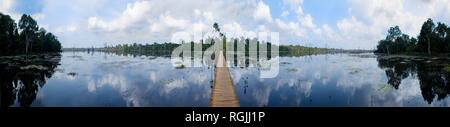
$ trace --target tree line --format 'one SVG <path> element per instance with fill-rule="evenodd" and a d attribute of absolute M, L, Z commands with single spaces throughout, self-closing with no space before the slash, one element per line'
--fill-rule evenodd
<path fill-rule="evenodd" d="M 159 43 L 149 44 L 138 44 L 134 43 L 129 45 L 127 44 L 120 44 L 115 46 L 109 47 L 105 47 L 106 50 L 122 51 L 127 52 L 144 52 L 161 51 L 171 51 L 175 49 L 177 47 L 181 45 L 180 44 L 170 43 L 165 42 L 167 43 L 157 44 Z"/>
<path fill-rule="evenodd" d="M 44 28 L 40 28 L 35 20 L 29 15 L 23 14 L 21 18 L 17 24 L 9 15 L 5 15 L 0 12 L 0 55 L 15 55 L 19 54 L 55 52 L 61 52 L 61 45 L 58 39 L 53 33 L 47 32 Z"/>
<path fill-rule="evenodd" d="M 183 44 L 190 44 L 191 48 L 191 51 L 194 51 L 194 47 L 200 45 L 201 51 L 205 51 L 216 43 L 221 43 L 225 54 L 227 50 L 227 46 L 233 46 L 234 51 L 237 52 L 238 46 L 242 46 L 245 51 L 245 55 L 248 56 L 250 41 L 256 41 L 256 49 L 259 54 L 260 47 L 262 43 L 256 38 L 253 39 L 241 37 L 240 39 L 245 41 L 239 42 L 237 38 L 231 39 L 227 43 L 227 38 L 225 34 L 221 32 L 220 27 L 218 23 L 214 23 L 213 26 L 215 34 L 216 32 L 222 40 L 222 42 L 215 42 L 215 39 L 209 38 L 210 43 L 203 43 L 206 41 L 202 39 L 198 43 L 192 42 L 182 42 L 182 44 L 178 44 L 170 42 L 166 42 L 161 44 L 156 43 L 152 44 L 138 44 L 134 43 L 129 45 L 130 44 L 121 44 L 110 47 L 104 47 L 103 50 L 108 51 L 134 52 L 141 53 L 149 53 L 156 52 L 167 51 L 171 52 L 172 51 L 179 46 Z M 279 46 L 275 45 L 275 47 L 278 47 L 281 54 L 297 55 L 300 54 L 304 55 L 307 54 L 317 54 L 326 53 L 341 52 L 344 50 L 312 47 L 308 47 L 293 45 L 281 45 Z M 267 42 L 267 46 L 266 50 L 270 53 L 267 53 L 270 55 L 272 43 Z"/>
<path fill-rule="evenodd" d="M 404 53 L 417 53 L 430 54 L 428 55 L 435 54 L 445 54 L 450 53 L 450 27 L 443 23 L 439 22 L 435 24 L 432 19 L 427 19 L 422 26 L 420 33 L 417 38 L 411 37 L 407 34 L 403 34 L 398 26 L 390 27 L 387 35 L 385 39 L 379 41 L 375 53 L 395 54 Z"/>

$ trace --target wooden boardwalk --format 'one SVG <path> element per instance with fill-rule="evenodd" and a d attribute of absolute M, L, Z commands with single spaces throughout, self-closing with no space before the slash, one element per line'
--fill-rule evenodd
<path fill-rule="evenodd" d="M 227 64 L 223 54 L 223 51 L 220 51 L 218 57 L 217 61 L 216 68 L 214 83 L 211 97 L 210 106 L 213 107 L 239 107 L 239 103 L 236 95 L 235 90 L 229 70 L 227 66 Z"/>

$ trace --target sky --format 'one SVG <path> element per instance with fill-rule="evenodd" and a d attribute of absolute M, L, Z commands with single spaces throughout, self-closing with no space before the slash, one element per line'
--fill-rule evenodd
<path fill-rule="evenodd" d="M 199 33 L 209 33 L 213 31 L 212 24 L 218 22 L 222 31 L 227 33 L 227 37 L 246 36 L 245 32 L 278 32 L 281 45 L 297 45 L 332 48 L 355 49 L 374 49 L 378 41 L 385 38 L 388 28 L 398 24 L 402 32 L 414 37 L 419 34 L 421 26 L 427 18 L 431 18 L 436 22 L 450 23 L 450 0 L 63 0 L 0 0 L 0 12 L 11 16 L 17 22 L 22 14 L 29 14 L 38 22 L 39 26 L 56 35 L 64 48 L 79 47 L 99 47 L 107 45 L 141 43 L 139 44 L 168 42 L 173 40 L 173 35 L 178 32 Z"/>

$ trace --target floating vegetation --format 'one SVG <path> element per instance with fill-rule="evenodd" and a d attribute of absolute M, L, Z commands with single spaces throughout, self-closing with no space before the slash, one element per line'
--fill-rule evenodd
<path fill-rule="evenodd" d="M 68 75 L 73 76 L 73 77 L 77 75 L 77 73 L 73 72 L 69 72 Z"/>
<path fill-rule="evenodd" d="M 57 72 L 64 73 L 65 70 L 62 68 L 56 68 L 55 71 Z"/>
<path fill-rule="evenodd" d="M 160 83 L 163 84 L 167 85 L 168 84 L 172 83 L 174 80 L 175 79 L 170 79 L 166 81 L 162 80 L 160 80 Z"/>
<path fill-rule="evenodd" d="M 361 71 L 363 71 L 359 68 L 351 68 L 351 70 L 350 74 L 355 74 Z"/>
<path fill-rule="evenodd" d="M 444 67 L 444 70 L 448 72 L 450 72 L 450 66 L 446 66 L 448 67 Z"/>
<path fill-rule="evenodd" d="M 375 92 L 380 93 L 384 92 L 393 88 L 393 86 L 388 84 L 378 84 L 377 86 L 380 88 L 376 88 L 375 91 Z"/>
<path fill-rule="evenodd" d="M 31 69 L 42 70 L 46 70 L 49 68 L 39 65 L 27 65 L 29 66 L 20 67 L 21 70 L 27 70 Z"/>
<path fill-rule="evenodd" d="M 292 63 L 286 62 L 280 62 L 280 65 L 285 65 L 290 64 Z"/>
<path fill-rule="evenodd" d="M 436 91 L 438 94 L 442 94 L 446 92 L 441 88 L 437 88 Z"/>
<path fill-rule="evenodd" d="M 0 56 L 0 59 L 11 59 L 15 57 L 16 56 Z"/>
<path fill-rule="evenodd" d="M 68 56 L 66 57 L 73 58 L 80 58 L 81 60 L 82 56 L 74 55 L 72 56 Z"/>
<path fill-rule="evenodd" d="M 7 64 L 11 62 L 7 60 L 6 60 L 2 60 L 1 59 L 0 64 Z"/>
<path fill-rule="evenodd" d="M 348 56 L 352 56 L 362 58 L 377 58 L 377 56 L 372 54 L 352 54 Z"/>
<path fill-rule="evenodd" d="M 327 76 L 323 76 L 322 75 L 321 79 L 325 80 L 329 78 Z"/>
<path fill-rule="evenodd" d="M 285 70 L 288 72 L 297 72 L 299 70 L 296 68 L 289 68 Z"/>
<path fill-rule="evenodd" d="M 450 72 L 450 64 L 442 64 L 444 71 L 449 72 Z"/>
<path fill-rule="evenodd" d="M 248 77 L 244 78 L 242 78 L 245 85 L 249 84 L 248 83 Z"/>
<path fill-rule="evenodd" d="M 179 65 L 181 66 L 176 66 L 175 69 L 184 69 L 186 67 L 183 65 Z"/>

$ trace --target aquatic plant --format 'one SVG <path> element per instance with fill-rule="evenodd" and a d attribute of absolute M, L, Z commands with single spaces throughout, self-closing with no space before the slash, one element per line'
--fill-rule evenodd
<path fill-rule="evenodd" d="M 181 66 L 176 66 L 175 69 L 184 69 L 186 67 L 183 65 L 179 65 Z"/>
<path fill-rule="evenodd" d="M 46 70 L 49 68 L 39 65 L 27 65 L 29 66 L 20 67 L 21 70 L 27 70 L 31 69 L 42 70 Z"/>
<path fill-rule="evenodd" d="M 285 70 L 288 72 L 297 72 L 299 70 L 296 68 L 289 68 Z"/>

